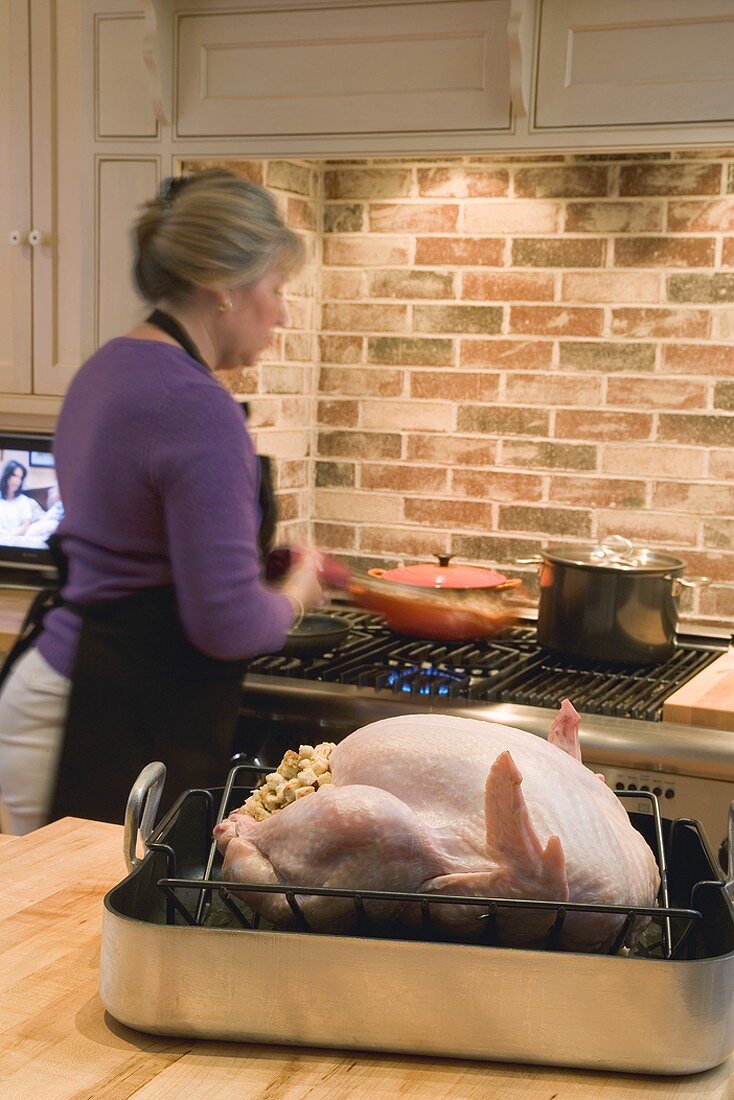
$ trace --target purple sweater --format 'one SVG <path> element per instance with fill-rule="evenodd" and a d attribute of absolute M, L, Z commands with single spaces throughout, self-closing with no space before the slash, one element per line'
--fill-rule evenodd
<path fill-rule="evenodd" d="M 122 337 L 107 343 L 84 364 L 73 380 L 59 417 L 54 446 L 59 485 L 66 514 L 57 532 L 69 561 L 69 580 L 62 594 L 73 602 L 86 603 L 125 596 L 140 589 L 173 583 L 185 632 L 190 642 L 207 655 L 222 659 L 241 659 L 281 648 L 294 614 L 289 599 L 263 586 L 257 544 L 259 467 L 240 407 L 207 369 L 180 348 L 159 342 Z M 64 607 L 48 613 L 37 648 L 55 670 L 68 677 L 72 672 L 80 626 L 79 617 Z"/>

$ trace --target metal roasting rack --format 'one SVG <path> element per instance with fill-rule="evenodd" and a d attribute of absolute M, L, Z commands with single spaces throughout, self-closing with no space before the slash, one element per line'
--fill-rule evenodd
<path fill-rule="evenodd" d="M 292 913 L 296 931 L 320 935 L 310 927 L 299 900 L 307 896 L 351 899 L 356 914 L 353 935 L 393 939 L 415 938 L 417 933 L 371 920 L 367 906 L 374 902 L 394 902 L 420 907 L 420 931 L 416 938 L 433 941 L 446 939 L 434 921 L 434 907 L 458 904 L 476 909 L 476 921 L 482 924 L 480 936 L 470 942 L 502 947 L 497 930 L 498 917 L 507 912 L 528 914 L 546 912 L 554 914 L 543 945 L 548 951 L 562 950 L 561 935 L 566 918 L 572 914 L 599 914 L 620 917 L 620 928 L 606 954 L 619 955 L 638 924 L 641 930 L 653 924 L 660 929 L 660 937 L 646 957 L 666 960 L 695 958 L 696 936 L 707 894 L 726 889 L 722 881 L 704 881 L 693 885 L 689 909 L 669 906 L 668 873 L 662 823 L 657 797 L 651 792 L 614 791 L 620 799 L 647 800 L 650 805 L 654 852 L 660 875 L 659 906 L 641 907 L 432 894 L 392 891 L 330 889 L 305 885 L 268 885 L 226 881 L 216 877 L 218 858 L 216 843 L 212 841 L 202 876 L 180 876 L 176 851 L 161 838 L 168 835 L 187 800 L 203 800 L 207 833 L 210 837 L 215 823 L 221 822 L 265 776 L 271 770 L 234 757 L 217 809 L 211 790 L 193 789 L 177 802 L 155 829 L 151 828 L 165 774 L 162 764 L 151 764 L 148 768 L 161 770 L 146 779 L 144 802 L 128 818 L 138 823 L 148 851 L 164 854 L 167 874 L 156 882 L 165 897 L 165 921 L 167 925 L 208 926 L 215 896 L 229 912 L 236 928 L 246 931 L 266 930 L 278 932 L 242 903 L 238 894 L 275 893 L 283 895 Z M 126 855 L 130 871 L 136 865 L 137 823 L 134 829 L 126 826 Z M 676 831 L 694 829 L 701 838 L 700 823 L 686 819 L 673 821 L 667 843 L 674 848 Z"/>

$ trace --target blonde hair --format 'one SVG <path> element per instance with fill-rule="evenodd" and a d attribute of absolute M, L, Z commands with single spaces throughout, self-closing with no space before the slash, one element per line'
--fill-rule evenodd
<path fill-rule="evenodd" d="M 275 268 L 287 276 L 303 265 L 304 247 L 301 238 L 282 221 L 271 193 L 263 187 L 222 170 L 214 169 L 195 176 L 166 181 L 157 197 L 146 203 L 134 229 L 135 254 L 134 279 L 140 295 L 150 303 L 165 299 L 179 301 L 187 298 L 195 288 L 210 286 L 218 282 L 233 287 L 247 286 Z"/>

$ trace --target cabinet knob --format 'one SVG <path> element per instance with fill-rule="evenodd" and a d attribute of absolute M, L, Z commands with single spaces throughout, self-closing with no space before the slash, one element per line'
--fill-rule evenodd
<path fill-rule="evenodd" d="M 40 230 L 34 229 L 28 233 L 28 243 L 33 247 L 44 245 L 49 243 L 49 235 Z"/>
<path fill-rule="evenodd" d="M 21 231 L 17 230 L 12 230 L 9 235 L 9 241 L 11 245 L 18 245 L 22 244 L 23 240 L 23 235 Z"/>

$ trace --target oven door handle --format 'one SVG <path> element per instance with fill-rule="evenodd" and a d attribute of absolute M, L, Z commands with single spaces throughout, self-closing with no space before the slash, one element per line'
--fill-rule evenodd
<path fill-rule="evenodd" d="M 166 774 L 166 766 L 158 760 L 149 764 L 141 771 L 133 785 L 126 806 L 124 825 L 123 845 L 126 864 L 129 872 L 133 871 L 143 858 L 137 854 L 139 836 L 145 849 L 153 830 Z"/>

